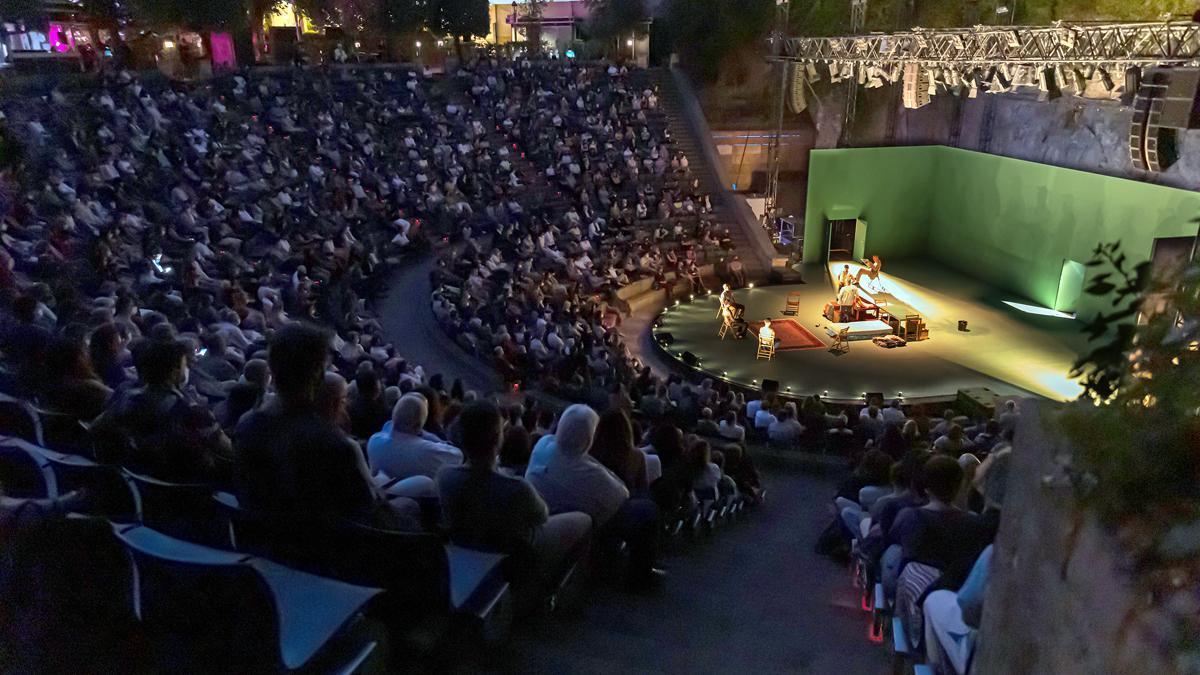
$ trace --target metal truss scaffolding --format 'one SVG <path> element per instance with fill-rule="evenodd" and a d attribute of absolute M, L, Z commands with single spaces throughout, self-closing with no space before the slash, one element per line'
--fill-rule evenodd
<path fill-rule="evenodd" d="M 1200 23 L 1173 23 L 1077 24 L 1057 23 L 1051 26 L 976 26 L 971 28 L 936 30 L 916 28 L 910 31 L 859 36 L 790 38 L 785 41 L 783 54 L 775 57 L 786 61 L 882 65 L 900 63 L 915 63 L 948 67 L 989 67 L 1003 64 L 1018 65 L 1080 67 L 1095 66 L 1200 65 Z"/>

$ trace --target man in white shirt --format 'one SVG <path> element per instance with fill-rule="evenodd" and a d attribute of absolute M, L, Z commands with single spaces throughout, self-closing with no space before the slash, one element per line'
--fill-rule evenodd
<path fill-rule="evenodd" d="M 901 407 L 901 403 L 899 399 L 894 399 L 888 407 L 880 411 L 885 425 L 898 426 L 902 426 L 907 419 Z"/>
<path fill-rule="evenodd" d="M 763 320 L 763 325 L 759 330 L 758 335 L 760 342 L 764 342 L 769 341 L 773 344 L 776 340 L 775 330 L 771 326 L 772 324 L 771 319 L 767 318 Z"/>
<path fill-rule="evenodd" d="M 428 402 L 420 393 L 410 392 L 402 397 L 394 407 L 390 429 L 386 424 L 383 430 L 371 436 L 366 447 L 370 465 L 373 470 L 380 471 L 390 477 L 403 479 L 418 476 L 433 478 L 443 466 L 456 466 L 462 464 L 463 456 L 459 449 L 422 432 L 428 415 Z"/>
<path fill-rule="evenodd" d="M 590 515 L 599 538 L 626 541 L 630 551 L 630 582 L 641 585 L 656 580 L 662 573 L 654 568 L 659 524 L 657 507 L 648 499 L 630 499 L 628 489 L 620 479 L 588 453 L 600 417 L 588 405 L 576 404 L 567 408 L 559 419 L 555 433 L 541 438 L 533 450 L 525 477 L 537 490 L 547 504 L 551 514 L 579 511 Z"/>
<path fill-rule="evenodd" d="M 797 413 L 795 403 L 789 402 L 778 416 L 776 421 L 770 424 L 768 428 L 768 436 L 771 442 L 779 445 L 790 446 L 796 445 L 799 441 L 804 429 L 795 417 Z"/>

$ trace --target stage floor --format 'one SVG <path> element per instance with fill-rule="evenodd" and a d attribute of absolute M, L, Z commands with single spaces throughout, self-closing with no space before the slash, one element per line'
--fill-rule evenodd
<path fill-rule="evenodd" d="M 764 379 L 778 379 L 782 392 L 793 395 L 823 394 L 833 399 L 859 399 L 864 392 L 880 392 L 889 398 L 901 394 L 907 399 L 952 396 L 961 388 L 986 387 L 1003 396 L 1031 394 L 1057 400 L 1074 399 L 1081 387 L 1066 374 L 1086 345 L 1077 320 L 1026 313 L 1003 303 L 1022 299 L 1001 293 L 967 277 L 921 261 L 888 262 L 882 277 L 888 291 L 921 313 L 929 328 L 930 339 L 891 349 L 880 348 L 868 340 L 851 341 L 849 352 L 834 354 L 827 347 L 833 342 L 824 329 L 830 323 L 820 314 L 825 303 L 833 298 L 833 290 L 827 277 L 799 285 L 761 287 L 735 291 L 735 301 L 746 305 L 746 320 L 793 318 L 824 343 L 824 347 L 777 352 L 773 361 L 756 360 L 756 338 L 718 340 L 717 294 L 667 308 L 656 332 L 670 332 L 675 340 L 666 350 L 677 359 L 687 350 L 699 357 L 701 370 L 745 386 L 755 387 Z M 800 310 L 795 316 L 784 316 L 785 297 L 793 290 L 801 293 Z M 957 331 L 958 320 L 968 320 L 970 332 Z"/>

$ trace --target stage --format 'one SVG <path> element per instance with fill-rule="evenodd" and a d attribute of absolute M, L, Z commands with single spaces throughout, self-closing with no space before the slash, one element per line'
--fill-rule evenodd
<path fill-rule="evenodd" d="M 1081 388 L 1066 375 L 1077 356 L 1087 347 L 1077 319 L 1025 312 L 1004 303 L 1022 301 L 924 260 L 887 262 L 880 277 L 887 292 L 921 315 L 928 327 L 930 338 L 887 350 L 867 338 L 851 341 L 845 353 L 830 352 L 831 338 L 825 328 L 838 328 L 822 316 L 822 307 L 835 296 L 830 280 L 822 275 L 806 284 L 735 290 L 734 301 L 746 305 L 745 320 L 755 327 L 745 339 L 718 339 L 717 292 L 667 308 L 659 319 L 654 335 L 671 334 L 673 341 L 663 349 L 682 363 L 685 351 L 699 359 L 698 368 L 712 376 L 755 389 L 765 379 L 779 380 L 781 393 L 793 396 L 823 394 L 833 400 L 861 400 L 863 392 L 878 392 L 889 398 L 901 395 L 907 400 L 952 397 L 962 388 L 986 387 L 1000 395 L 1034 395 L 1056 400 L 1075 398 Z M 777 337 L 784 342 L 772 361 L 756 360 L 756 328 L 763 318 L 795 320 L 804 330 L 777 327 Z M 784 315 L 788 292 L 799 292 L 799 311 L 794 315 Z M 956 330 L 959 320 L 969 321 L 969 333 Z"/>

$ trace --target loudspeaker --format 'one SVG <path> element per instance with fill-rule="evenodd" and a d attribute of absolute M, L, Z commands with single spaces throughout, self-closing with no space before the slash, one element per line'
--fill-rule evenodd
<path fill-rule="evenodd" d="M 660 345 L 664 346 L 668 346 L 672 344 L 674 340 L 672 333 L 668 332 L 660 332 L 656 334 L 656 338 Z"/>
<path fill-rule="evenodd" d="M 1160 92 L 1163 103 L 1158 126 L 1176 129 L 1190 129 L 1200 126 L 1200 112 L 1197 108 L 1197 93 L 1200 88 L 1200 68 L 1171 68 L 1169 69 L 1155 69 L 1165 74 L 1165 91 Z"/>
<path fill-rule="evenodd" d="M 1136 66 L 1132 66 L 1126 69 L 1124 76 L 1124 81 L 1120 98 L 1121 105 L 1125 106 L 1129 106 L 1133 103 L 1141 84 L 1141 68 Z"/>
<path fill-rule="evenodd" d="M 685 364 L 691 367 L 697 367 L 699 363 L 699 360 L 692 351 L 685 351 L 682 355 L 682 359 Z"/>
<path fill-rule="evenodd" d="M 958 330 L 962 332 L 969 332 L 968 325 L 968 320 L 960 320 L 957 322 Z"/>
<path fill-rule="evenodd" d="M 764 379 L 762 383 L 761 390 L 763 394 L 776 393 L 779 391 L 779 382 L 771 379 Z"/>

